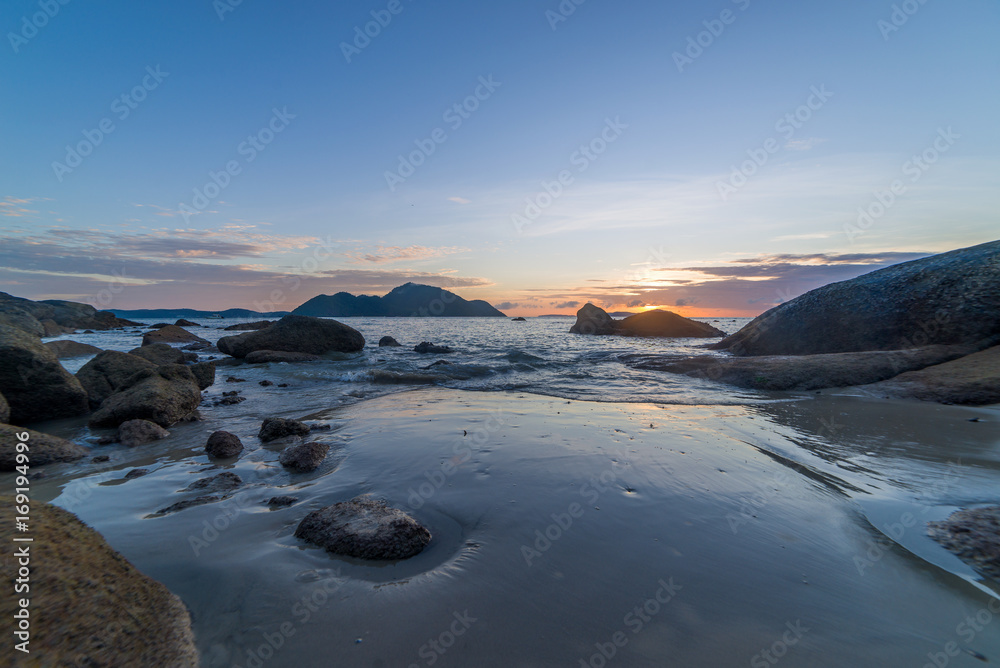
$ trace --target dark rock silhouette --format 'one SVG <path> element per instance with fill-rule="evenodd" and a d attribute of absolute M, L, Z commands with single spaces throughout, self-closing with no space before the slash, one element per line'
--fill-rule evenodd
<path fill-rule="evenodd" d="M 330 352 L 354 352 L 362 350 L 365 344 L 364 337 L 354 329 L 337 321 L 299 315 L 289 315 L 267 328 L 235 336 L 224 337 L 218 341 L 217 346 L 221 352 L 241 359 L 253 352 L 265 350 L 320 355 Z"/>
<path fill-rule="evenodd" d="M 383 297 L 362 295 L 358 296 L 343 292 L 332 295 L 320 295 L 309 300 L 294 310 L 292 314 L 324 317 L 373 316 L 418 317 L 506 317 L 503 313 L 481 299 L 469 301 L 449 291 L 437 287 L 411 283 L 407 283 L 394 289 Z"/>

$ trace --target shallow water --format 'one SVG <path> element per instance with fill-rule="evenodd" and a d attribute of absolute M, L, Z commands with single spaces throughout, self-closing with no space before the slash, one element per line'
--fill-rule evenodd
<path fill-rule="evenodd" d="M 33 487 L 34 495 L 74 511 L 144 572 L 164 583 L 190 606 L 204 666 L 772 666 L 903 666 L 978 666 L 1000 662 L 1000 599 L 996 587 L 925 536 L 924 525 L 958 507 L 996 502 L 1000 479 L 1000 411 L 875 400 L 832 392 L 802 394 L 739 392 L 665 374 L 633 373 L 615 358 L 641 347 L 669 352 L 701 344 L 568 337 L 566 321 L 515 323 L 491 321 L 498 334 L 481 346 L 460 338 L 461 323 L 355 319 L 370 342 L 386 332 L 408 345 L 425 339 L 456 346 L 453 361 L 492 370 L 469 379 L 435 378 L 433 385 L 378 384 L 365 374 L 416 369 L 445 356 L 419 356 L 407 349 L 371 350 L 347 360 L 222 368 L 210 395 L 238 388 L 249 399 L 235 406 L 202 407 L 203 422 L 174 425 L 170 438 L 138 448 L 93 446 L 111 462 L 55 464 Z M 295 526 L 309 511 L 368 492 L 408 511 L 432 530 L 433 540 L 424 553 L 402 563 L 376 565 L 334 557 L 294 539 Z M 276 462 L 282 445 L 261 445 L 255 436 L 263 416 L 297 417 L 332 426 L 315 436 L 334 445 L 324 466 L 312 474 L 290 474 Z M 247 484 L 227 500 L 155 518 L 155 511 L 194 494 L 181 492 L 193 479 L 234 470 Z M 215 468 L 202 451 L 207 435 L 219 428 L 239 434 L 247 448 L 238 461 Z M 79 419 L 41 425 L 49 431 L 85 439 L 94 437 Z M 96 334 L 120 349 L 135 347 L 137 334 Z M 284 493 L 300 498 L 289 509 L 269 510 L 266 499 Z M 126 482 L 123 475 L 141 465 L 151 474 Z M 259 387 L 261 379 L 290 383 L 289 388 Z M 503 365 L 537 365 L 542 369 L 498 371 Z M 643 402 L 611 403 L 616 397 L 653 397 Z"/>

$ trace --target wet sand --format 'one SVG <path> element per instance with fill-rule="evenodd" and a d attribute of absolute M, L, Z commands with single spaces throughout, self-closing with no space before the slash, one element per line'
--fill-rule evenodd
<path fill-rule="evenodd" d="M 960 506 L 996 502 L 1000 484 L 1000 411 L 823 395 L 754 406 L 676 406 L 583 402 L 525 394 L 425 388 L 316 413 L 282 415 L 329 422 L 335 429 L 316 436 L 335 445 L 321 470 L 291 475 L 276 463 L 280 446 L 262 446 L 254 436 L 261 417 L 222 421 L 209 409 L 205 422 L 174 426 L 171 438 L 132 450 L 111 446 L 112 461 L 101 473 L 85 475 L 95 464 L 60 464 L 34 486 L 34 496 L 73 510 L 141 570 L 164 583 L 189 606 L 204 666 L 764 666 L 925 666 L 939 652 L 949 666 L 984 666 L 974 653 L 1000 663 L 1000 599 L 995 588 L 925 536 L 924 524 Z M 375 565 L 332 556 L 293 537 L 296 525 L 309 511 L 368 492 L 408 511 L 432 531 L 433 541 L 421 555 L 400 563 Z M 189 495 L 176 491 L 219 470 L 233 470 L 248 483 L 230 499 L 158 518 L 146 516 Z M 211 471 L 202 449 L 209 432 L 223 428 L 238 434 L 248 448 L 236 464 Z M 265 501 L 276 494 L 300 498 L 292 507 L 270 510 Z M 152 469 L 149 475 L 125 482 L 122 477 L 136 465 Z"/>

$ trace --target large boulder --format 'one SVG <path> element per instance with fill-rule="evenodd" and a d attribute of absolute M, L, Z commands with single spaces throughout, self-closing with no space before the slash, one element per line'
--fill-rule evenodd
<path fill-rule="evenodd" d="M 913 399 L 951 404 L 970 405 L 1000 404 L 1000 345 L 985 350 L 957 359 L 901 374 L 889 380 L 869 385 L 863 388 L 876 396 Z"/>
<path fill-rule="evenodd" d="M 174 324 L 180 327 L 201 327 L 201 325 L 197 323 L 183 319 L 178 319 Z"/>
<path fill-rule="evenodd" d="M 315 470 L 321 465 L 330 449 L 329 444 L 318 442 L 310 442 L 303 444 L 288 446 L 280 454 L 279 461 L 282 466 L 295 472 L 302 473 L 311 472 Z"/>
<path fill-rule="evenodd" d="M 30 314 L 22 309 L 15 306 L 11 306 L 4 310 L 0 310 L 0 324 L 5 325 L 19 329 L 27 333 L 40 338 L 46 336 L 46 329 L 44 325 Z"/>
<path fill-rule="evenodd" d="M 40 323 L 48 321 L 50 332 L 61 333 L 78 329 L 105 330 L 139 324 L 126 320 L 117 318 L 112 312 L 98 311 L 91 305 L 63 300 L 48 300 L 37 302 L 0 292 L 0 314 L 17 312 L 26 313 Z"/>
<path fill-rule="evenodd" d="M 383 501 L 378 501 L 365 497 L 358 497 L 350 501 L 339 503 L 313 511 L 304 518 L 295 531 L 295 536 L 308 542 L 319 546 L 334 554 L 369 560 L 399 560 L 409 558 L 420 553 L 431 540 L 431 533 L 402 510 L 390 507 Z"/>
<path fill-rule="evenodd" d="M 155 369 L 156 365 L 147 360 L 131 354 L 109 350 L 99 354 L 93 359 L 89 361 L 77 372 L 76 377 L 88 395 L 91 408 L 98 408 L 103 401 L 122 388 L 140 371 Z"/>
<path fill-rule="evenodd" d="M 82 414 L 89 408 L 86 392 L 78 380 L 62 366 L 53 352 L 42 345 L 38 339 L 22 330 L 0 324 L 0 391 L 9 403 L 12 421 L 17 424 L 27 423 Z"/>
<path fill-rule="evenodd" d="M 170 432 L 156 424 L 147 420 L 139 419 L 135 419 L 121 423 L 118 428 L 118 439 L 121 444 L 127 447 L 135 447 L 150 442 L 168 437 Z"/>
<path fill-rule="evenodd" d="M 253 364 L 266 363 L 294 363 L 311 361 L 315 361 L 321 359 L 319 355 L 307 353 L 302 353 L 266 350 L 257 350 L 246 355 L 244 359 L 247 363 Z"/>
<path fill-rule="evenodd" d="M 265 320 L 257 321 L 244 323 L 240 323 L 228 326 L 224 328 L 224 331 L 254 331 L 267 328 L 272 325 L 276 321 Z"/>
<path fill-rule="evenodd" d="M 216 345 L 221 352 L 242 359 L 252 352 L 264 350 L 322 355 L 331 352 L 354 352 L 362 350 L 365 344 L 364 337 L 354 329 L 337 321 L 307 316 L 288 315 L 266 329 L 250 332 L 240 335 L 221 338 Z"/>
<path fill-rule="evenodd" d="M 206 340 L 193 334 L 182 328 L 175 325 L 166 325 L 166 326 L 144 334 L 142 340 L 142 346 L 146 346 L 158 343 L 190 343 L 194 342 L 201 343 L 209 343 Z"/>
<path fill-rule="evenodd" d="M 11 647 L 18 639 L 10 635 L 5 653 L 9 658 L 3 665 L 46 666 L 169 666 L 173 668 L 195 668 L 200 664 L 189 615 L 183 603 L 162 585 L 141 573 L 120 554 L 111 549 L 101 536 L 67 511 L 40 501 L 33 501 L 31 517 L 31 620 L 30 654 L 24 654 L 24 663 L 13 658 L 22 654 Z M 4 498 L 0 504 L 0 537 L 9 546 L 14 535 L 16 507 L 11 498 Z M 20 596 L 5 595 L 0 598 L 0 612 L 4 619 L 15 619 Z"/>
<path fill-rule="evenodd" d="M 740 355 L 797 355 L 875 350 L 897 350 L 933 344 L 975 344 L 1000 337 L 1000 240 L 892 266 L 846 281 L 831 284 L 811 291 L 764 313 L 739 331 L 713 346 Z"/>
<path fill-rule="evenodd" d="M 18 450 L 18 445 L 23 442 L 18 438 L 18 434 L 28 433 L 28 448 L 29 466 L 34 467 L 56 462 L 75 461 L 88 455 L 90 451 L 86 448 L 70 441 L 64 439 L 21 427 L 16 427 L 6 424 L 0 424 L 0 471 L 14 471 L 17 464 L 16 457 Z"/>
<path fill-rule="evenodd" d="M 237 456 L 243 451 L 244 447 L 239 437 L 232 433 L 220 430 L 211 434 L 206 444 L 205 449 L 208 455 L 218 458 L 229 458 Z"/>
<path fill-rule="evenodd" d="M 59 359 L 63 359 L 93 355 L 103 352 L 100 348 L 91 345 L 70 340 L 60 340 L 56 341 L 50 341 L 42 344 L 47 348 L 53 352 Z"/>
<path fill-rule="evenodd" d="M 664 358 L 656 356 L 635 356 L 624 360 L 632 367 L 662 371 L 711 380 L 749 389 L 799 391 L 873 383 L 891 378 L 905 372 L 960 358 L 975 350 L 967 346 L 929 346 L 902 351 L 875 351 L 793 356 L 772 356 L 744 357 L 703 355 L 687 358 Z"/>
<path fill-rule="evenodd" d="M 616 326 L 616 322 L 607 312 L 591 303 L 586 303 L 577 313 L 577 320 L 571 328 L 570 333 L 594 335 L 610 335 L 615 333 Z"/>
<path fill-rule="evenodd" d="M 216 373 L 216 365 L 214 361 L 208 361 L 190 365 L 190 369 L 195 377 L 200 390 L 206 389 L 214 384 Z"/>
<path fill-rule="evenodd" d="M 401 344 L 395 339 L 391 336 L 383 336 L 378 343 L 378 347 L 401 347 Z"/>
<path fill-rule="evenodd" d="M 616 323 L 614 334 L 625 336 L 634 337 L 665 338 L 697 338 L 724 337 L 725 333 L 709 324 L 689 319 L 671 312 L 657 309 L 630 316 Z"/>
<path fill-rule="evenodd" d="M 153 344 L 144 345 L 129 351 L 129 354 L 138 356 L 151 362 L 156 365 L 173 364 L 180 364 L 197 361 L 198 357 L 196 353 L 186 353 L 165 343 L 151 343 Z"/>
<path fill-rule="evenodd" d="M 163 427 L 168 427 L 191 414 L 201 402 L 201 394 L 195 377 L 188 367 L 180 365 L 165 365 L 138 372 L 117 392 L 104 400 L 100 408 L 90 417 L 90 425 L 96 427 L 116 427 L 126 421 L 137 419 L 149 420 Z"/>
<path fill-rule="evenodd" d="M 1000 582 L 1000 505 L 991 507 L 966 509 L 955 512 L 945 520 L 928 523 L 928 535 L 974 568 Z"/>

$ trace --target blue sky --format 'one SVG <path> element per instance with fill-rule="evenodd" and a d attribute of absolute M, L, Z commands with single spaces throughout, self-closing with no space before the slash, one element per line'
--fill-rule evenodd
<path fill-rule="evenodd" d="M 161 5 L 9 0 L 4 6 L 0 54 L 0 289 L 24 297 L 86 300 L 104 308 L 272 306 L 287 309 L 318 294 L 346 290 L 379 295 L 408 280 L 446 286 L 469 298 L 486 298 L 512 314 L 570 312 L 587 300 L 616 309 L 660 306 L 691 315 L 754 314 L 811 288 L 903 260 L 996 239 L 1000 206 L 1000 46 L 996 39 L 1000 7 L 988 0 L 808 3 L 749 0 L 706 2 L 515 1 L 485 4 L 409 0 L 344 3 L 181 0 Z"/>

